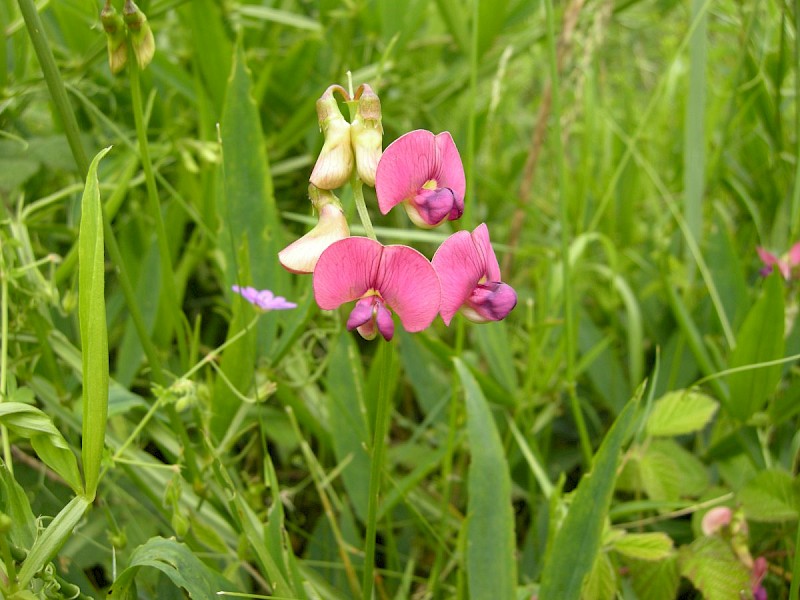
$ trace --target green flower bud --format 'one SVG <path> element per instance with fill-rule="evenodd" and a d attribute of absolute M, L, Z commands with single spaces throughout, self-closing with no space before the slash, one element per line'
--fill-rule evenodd
<path fill-rule="evenodd" d="M 140 70 L 144 70 L 151 62 L 155 52 L 155 46 L 154 37 L 145 15 L 132 0 L 126 0 L 123 10 L 123 16 L 129 32 L 132 48 Z"/>
<path fill-rule="evenodd" d="M 356 113 L 351 126 L 351 140 L 359 178 L 366 184 L 374 187 L 377 165 L 382 153 L 382 136 L 383 132 L 381 116 L 381 107 L 379 98 L 368 84 L 362 84 L 358 89 L 355 95 L 357 102 Z"/>
<path fill-rule="evenodd" d="M 340 187 L 347 182 L 353 170 L 354 160 L 351 144 L 350 132 L 351 126 L 343 116 L 333 95 L 333 91 L 340 91 L 343 95 L 347 95 L 341 86 L 334 85 L 329 87 L 316 104 L 320 127 L 325 137 L 325 142 L 310 177 L 310 182 L 318 189 L 331 190 Z"/>
<path fill-rule="evenodd" d="M 100 14 L 101 23 L 106 34 L 109 65 L 113 75 L 119 72 L 125 67 L 127 61 L 127 54 L 126 31 L 124 21 L 108 0 Z"/>

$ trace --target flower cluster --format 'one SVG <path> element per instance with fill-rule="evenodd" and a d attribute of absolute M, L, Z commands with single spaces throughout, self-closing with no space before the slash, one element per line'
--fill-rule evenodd
<path fill-rule="evenodd" d="M 760 271 L 761 276 L 769 276 L 773 271 L 777 271 L 782 275 L 784 279 L 788 281 L 793 278 L 797 278 L 800 273 L 800 242 L 796 242 L 785 255 L 780 258 L 761 247 L 757 247 L 757 252 L 764 266 Z"/>
<path fill-rule="evenodd" d="M 410 131 L 393 142 L 382 152 L 381 102 L 370 86 L 363 83 L 352 97 L 339 85 L 330 86 L 316 103 L 324 144 L 310 176 L 309 197 L 320 219 L 311 231 L 282 250 L 278 260 L 292 273 L 313 273 L 313 291 L 319 307 L 330 311 L 350 302 L 355 302 L 347 321 L 347 330 L 357 330 L 365 339 L 373 339 L 379 334 L 388 341 L 394 336 L 394 312 L 408 332 L 417 332 L 429 327 L 438 314 L 448 326 L 457 312 L 478 323 L 502 320 L 516 306 L 516 291 L 501 280 L 499 266 L 484 223 L 471 232 L 459 231 L 444 241 L 430 261 L 415 249 L 402 245 L 384 245 L 371 237 L 351 237 L 342 208 L 333 191 L 351 180 L 359 190 L 362 183 L 375 187 L 379 210 L 384 214 L 401 204 L 414 224 L 428 229 L 463 216 L 466 185 L 463 166 L 452 136 L 447 132 L 436 135 L 426 130 Z M 335 94 L 339 95 L 354 108 L 350 122 L 341 114 Z"/>

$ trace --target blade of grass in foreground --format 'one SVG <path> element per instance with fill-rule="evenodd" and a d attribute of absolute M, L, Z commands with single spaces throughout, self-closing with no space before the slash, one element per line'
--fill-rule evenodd
<path fill-rule="evenodd" d="M 634 418 L 643 387 L 639 391 L 621 413 L 609 431 L 595 456 L 592 470 L 581 479 L 563 523 L 557 532 L 545 560 L 539 597 L 572 600 L 580 597 L 583 582 L 593 565 L 601 543 L 601 538 L 616 479 L 616 470 L 622 447 Z"/>
<path fill-rule="evenodd" d="M 465 391 L 469 444 L 471 455 L 468 480 L 467 550 L 466 565 L 470 597 L 477 600 L 510 599 L 515 598 L 516 572 L 514 517 L 511 502 L 511 481 L 502 443 L 486 400 L 477 382 L 462 361 L 456 357 L 454 362 Z"/>
<path fill-rule="evenodd" d="M 103 224 L 97 170 L 99 162 L 111 148 L 106 148 L 97 154 L 90 165 L 81 205 L 82 209 L 79 239 L 79 314 L 81 337 L 83 386 L 82 397 L 82 445 L 81 450 L 84 472 L 86 498 L 93 499 L 97 488 L 104 445 L 108 404 L 108 384 L 109 378 L 108 345 L 104 291 L 104 247 Z"/>

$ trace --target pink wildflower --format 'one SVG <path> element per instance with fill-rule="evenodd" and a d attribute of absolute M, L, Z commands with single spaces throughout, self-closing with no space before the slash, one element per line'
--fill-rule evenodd
<path fill-rule="evenodd" d="M 284 310 L 296 308 L 296 304 L 288 301 L 283 297 L 274 295 L 269 289 L 259 290 L 252 287 L 241 287 L 235 284 L 231 289 L 238 293 L 246 300 L 258 308 L 264 311 L 279 310 Z"/>
<path fill-rule="evenodd" d="M 792 273 L 800 264 L 800 242 L 796 242 L 784 256 L 779 258 L 761 247 L 757 247 L 757 252 L 764 265 L 760 272 L 762 276 L 767 276 L 774 270 L 778 270 L 787 282 L 792 277 Z"/>

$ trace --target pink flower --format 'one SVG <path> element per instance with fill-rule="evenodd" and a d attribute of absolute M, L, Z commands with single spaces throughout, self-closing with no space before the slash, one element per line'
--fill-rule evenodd
<path fill-rule="evenodd" d="M 787 282 L 791 278 L 793 270 L 800 266 L 800 242 L 796 242 L 791 248 L 783 257 L 779 258 L 761 247 L 757 247 L 757 252 L 764 265 L 760 272 L 762 276 L 767 276 L 774 270 L 778 270 Z"/>
<path fill-rule="evenodd" d="M 704 514 L 701 523 L 701 527 L 702 531 L 705 536 L 712 536 L 731 523 L 733 514 L 732 510 L 726 506 L 719 506 L 711 509 Z"/>
<path fill-rule="evenodd" d="M 439 280 L 430 262 L 419 252 L 407 246 L 397 245 L 384 246 L 378 242 L 365 237 L 350 237 L 334 243 L 323 252 L 314 271 L 313 284 L 316 302 L 323 310 L 332 310 L 347 302 L 357 301 L 347 321 L 347 330 L 357 329 L 365 339 L 373 339 L 379 332 L 388 342 L 395 333 L 391 310 L 396 312 L 404 328 L 411 333 L 421 331 L 431 324 L 439 310 L 440 294 Z"/>
<path fill-rule="evenodd" d="M 490 241 L 486 224 L 481 224 L 472 233 L 462 230 L 452 235 L 443 242 L 432 259 L 432 263 L 440 279 L 442 292 L 440 313 L 446 325 L 449 325 L 456 312 L 460 309 L 466 318 L 477 323 L 502 320 L 515 307 L 517 300 L 516 293 L 512 287 L 501 282 L 499 265 Z"/>
<path fill-rule="evenodd" d="M 231 289 L 238 293 L 246 300 L 258 308 L 264 311 L 279 310 L 284 310 L 296 308 L 296 304 L 288 301 L 283 297 L 274 295 L 270 290 L 258 290 L 252 287 L 242 287 L 235 285 Z"/>
<path fill-rule="evenodd" d="M 444 132 L 437 135 L 425 130 L 416 130 L 405 134 L 390 144 L 384 151 L 378 164 L 376 176 L 376 190 L 380 211 L 385 215 L 396 205 L 402 203 L 409 217 L 416 225 L 426 228 L 437 226 L 447 219 L 456 221 L 463 213 L 466 184 L 464 170 L 457 148 L 449 132 Z"/>
<path fill-rule="evenodd" d="M 319 219 L 317 225 L 309 232 L 279 252 L 278 257 L 281 264 L 288 271 L 299 274 L 308 274 L 313 272 L 320 255 L 332 243 L 349 236 L 349 228 L 340 204 L 337 198 L 331 191 L 318 189 L 310 184 L 309 193 L 312 203 L 319 213 Z"/>

